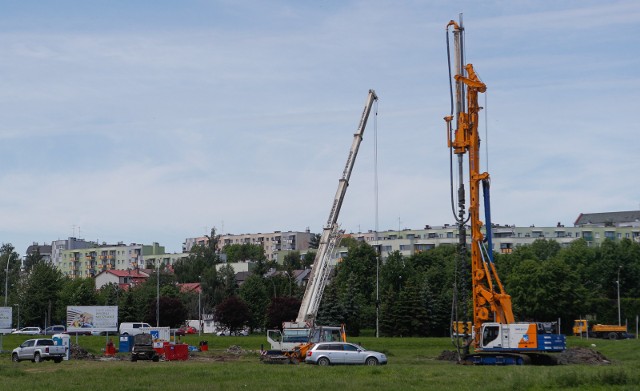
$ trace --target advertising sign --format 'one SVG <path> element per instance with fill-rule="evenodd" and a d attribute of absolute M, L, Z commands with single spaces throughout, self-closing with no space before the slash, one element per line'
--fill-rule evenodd
<path fill-rule="evenodd" d="M 118 328 L 118 306 L 67 306 L 67 332 L 71 333 L 110 332 L 117 332 Z"/>
<path fill-rule="evenodd" d="M 12 307 L 0 307 L 0 333 L 10 333 L 12 330 Z"/>

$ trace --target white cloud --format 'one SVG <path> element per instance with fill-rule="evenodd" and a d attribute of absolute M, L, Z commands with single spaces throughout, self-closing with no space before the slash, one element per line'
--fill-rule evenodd
<path fill-rule="evenodd" d="M 176 251 L 184 238 L 201 234 L 214 225 L 234 233 L 307 228 L 318 231 L 325 222 L 368 89 L 375 88 L 379 96 L 380 230 L 451 223 L 448 158 L 443 117 L 449 110 L 444 34 L 446 23 L 464 9 L 468 57 L 489 87 L 488 107 L 490 160 L 495 222 L 544 225 L 571 223 L 580 212 L 634 209 L 638 207 L 637 143 L 633 127 L 638 58 L 636 41 L 640 9 L 634 2 L 567 2 L 542 5 L 538 2 L 407 2 L 373 1 L 325 2 L 306 5 L 288 2 L 194 2 L 191 8 L 172 9 L 168 4 L 154 9 L 151 17 L 135 5 L 116 21 L 113 11 L 83 7 L 67 15 L 52 13 L 49 24 L 34 23 L 40 15 L 17 14 L 0 26 L 0 72 L 7 77 L 0 78 L 0 184 L 5 191 L 0 194 L 0 242 L 14 242 L 20 253 L 31 240 L 48 241 L 69 235 L 73 225 L 80 226 L 87 239 L 147 243 L 155 240 Z M 340 218 L 346 230 L 373 229 L 373 122 L 369 123 Z"/>

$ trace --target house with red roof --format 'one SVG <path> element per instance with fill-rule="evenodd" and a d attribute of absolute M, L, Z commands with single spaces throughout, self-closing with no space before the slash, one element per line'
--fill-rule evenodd
<path fill-rule="evenodd" d="M 101 287 L 110 283 L 118 284 L 119 287 L 126 290 L 145 281 L 149 278 L 149 274 L 138 270 L 122 270 L 112 269 L 100 272 L 95 278 L 95 284 L 96 290 L 100 289 Z"/>

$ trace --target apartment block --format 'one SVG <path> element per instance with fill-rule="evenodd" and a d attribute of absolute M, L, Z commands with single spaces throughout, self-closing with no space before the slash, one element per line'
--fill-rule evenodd
<path fill-rule="evenodd" d="M 153 268 L 161 264 L 173 264 L 178 259 L 189 254 L 165 254 L 165 248 L 157 243 L 150 245 L 117 243 L 119 244 L 104 244 L 79 249 L 61 250 L 57 268 L 64 274 L 72 278 L 80 278 L 93 277 L 102 271 L 113 270 L 129 270 Z"/>
<path fill-rule="evenodd" d="M 220 236 L 218 244 L 219 250 L 222 252 L 225 246 L 236 244 L 248 244 L 259 245 L 263 247 L 267 260 L 272 261 L 277 260 L 278 253 L 282 251 L 305 251 L 309 249 L 309 243 L 313 235 L 308 229 L 304 232 L 288 231 L 276 231 L 272 233 L 240 234 L 228 234 Z M 195 238 L 187 238 L 183 244 L 183 251 L 188 252 L 195 244 L 204 245 L 208 243 L 208 237 L 203 236 Z"/>
<path fill-rule="evenodd" d="M 555 226 L 547 227 L 517 227 L 513 225 L 493 225 L 492 232 L 493 251 L 500 253 L 510 253 L 517 247 L 531 244 L 538 239 L 554 240 L 564 247 L 568 246 L 571 242 L 577 239 L 584 239 L 589 246 L 596 246 L 602 243 L 605 239 L 616 240 L 628 239 L 640 242 L 640 211 L 620 212 L 589 214 L 581 214 L 572 227 L 566 227 L 559 223 Z M 459 237 L 457 226 L 444 224 L 444 226 L 427 226 L 423 229 L 419 230 L 384 231 L 376 233 L 372 231 L 364 233 L 353 233 L 348 236 L 375 246 L 380 246 L 380 250 L 383 257 L 387 257 L 391 252 L 398 251 L 404 255 L 409 256 L 422 251 L 428 250 L 440 245 L 456 245 Z M 470 227 L 467 227 L 467 243 L 470 243 Z"/>

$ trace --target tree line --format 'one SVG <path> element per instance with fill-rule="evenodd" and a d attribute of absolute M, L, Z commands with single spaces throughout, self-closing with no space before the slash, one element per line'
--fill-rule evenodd
<path fill-rule="evenodd" d="M 233 268 L 223 263 L 217 249 L 217 238 L 213 231 L 208 244 L 195 246 L 188 257 L 180 260 L 171 267 L 164 265 L 145 282 L 125 290 L 112 283 L 95 291 L 94 279 L 70 279 L 36 253 L 27 256 L 20 271 L 20 260 L 10 243 L 0 247 L 0 263 L 8 265 L 8 306 L 14 305 L 14 325 L 18 326 L 16 310 L 19 306 L 20 326 L 41 326 L 65 322 L 67 305 L 118 305 L 120 321 L 145 321 L 156 325 L 157 288 L 159 284 L 160 326 L 178 327 L 187 319 L 198 319 L 199 308 L 204 314 L 214 314 L 216 320 L 230 329 L 248 327 L 253 330 L 281 327 L 282 322 L 296 319 L 304 290 L 294 280 L 294 270 L 310 266 L 314 255 L 312 251 L 302 256 L 297 251 L 287 255 L 282 265 L 268 262 L 260 245 L 236 244 L 225 247 L 227 262 L 250 260 L 256 265 L 251 274 L 238 286 Z M 383 262 L 373 246 L 347 237 L 341 244 L 348 247 L 348 254 L 338 262 L 324 294 L 318 315 L 318 323 L 331 325 L 346 324 L 349 335 L 357 336 L 362 329 L 374 329 L 378 325 L 382 336 L 446 336 L 449 332 L 453 286 L 459 254 L 455 246 L 444 245 L 409 256 L 394 251 Z M 496 254 L 495 261 L 501 279 L 512 299 L 514 313 L 518 321 L 554 321 L 561 318 L 564 333 L 569 333 L 573 320 L 585 315 L 595 316 L 600 323 L 617 323 L 617 296 L 619 287 L 622 319 L 633 320 L 640 311 L 640 244 L 627 239 L 618 241 L 606 240 L 599 246 L 590 246 L 582 238 L 563 248 L 553 240 L 538 239 L 532 245 L 517 247 L 511 254 Z M 178 283 L 200 282 L 202 291 L 180 291 Z M 265 277 L 271 267 L 277 271 Z M 0 276 L 5 279 L 4 267 Z"/>

